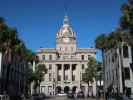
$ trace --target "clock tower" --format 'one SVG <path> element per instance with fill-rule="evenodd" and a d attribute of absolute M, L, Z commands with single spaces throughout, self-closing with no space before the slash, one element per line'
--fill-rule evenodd
<path fill-rule="evenodd" d="M 68 16 L 65 16 L 64 19 L 63 24 L 59 31 L 57 32 L 56 37 L 56 48 L 58 52 L 58 53 L 65 54 L 72 54 L 76 52 L 76 33 L 74 32 L 69 24 L 69 21 Z"/>

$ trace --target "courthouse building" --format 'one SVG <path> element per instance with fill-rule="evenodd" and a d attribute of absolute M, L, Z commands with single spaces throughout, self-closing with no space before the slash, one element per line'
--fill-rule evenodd
<path fill-rule="evenodd" d="M 87 84 L 82 81 L 82 74 L 85 70 L 86 66 L 87 68 L 88 59 L 91 55 L 91 57 L 95 57 L 96 53 L 96 50 L 93 48 L 77 48 L 76 34 L 71 27 L 67 16 L 66 17 L 65 15 L 64 20 L 62 27 L 59 30 L 56 35 L 56 48 L 41 48 L 38 50 L 37 51 L 37 56 L 39 57 L 40 63 L 41 63 L 45 64 L 48 70 L 47 74 L 45 75 L 44 80 L 40 85 L 40 91 L 46 94 L 53 95 L 57 94 L 58 93 L 67 93 L 70 91 L 77 92 L 75 91 L 83 90 L 86 94 L 88 93 L 88 89 Z M 96 84 L 95 82 L 89 87 L 90 89 L 89 94 L 92 95 L 92 92 L 95 97 L 96 93 Z"/>

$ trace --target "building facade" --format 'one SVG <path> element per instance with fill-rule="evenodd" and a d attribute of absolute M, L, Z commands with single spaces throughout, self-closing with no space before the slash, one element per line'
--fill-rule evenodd
<path fill-rule="evenodd" d="M 91 55 L 91 57 L 95 57 L 96 53 L 96 50 L 93 48 L 77 48 L 76 34 L 71 27 L 67 16 L 65 16 L 64 19 L 63 25 L 59 30 L 56 35 L 56 48 L 41 48 L 37 51 L 37 55 L 40 61 L 40 63 L 44 63 L 46 66 L 48 70 L 48 73 L 45 75 L 44 80 L 41 84 L 40 87 L 41 92 L 42 92 L 48 95 L 54 95 L 58 93 L 67 93 L 70 91 L 76 92 L 82 89 L 86 94 L 88 93 L 88 89 L 87 84 L 82 81 L 82 74 L 85 70 L 86 66 L 87 68 L 88 59 Z M 90 89 L 89 94 L 92 95 L 92 92 L 95 97 L 96 93 L 96 84 L 95 82 L 89 87 Z"/>
<path fill-rule="evenodd" d="M 12 56 L 12 59 L 10 63 L 8 63 L 8 59 L 9 61 L 8 57 L 5 56 L 0 53 L 0 94 L 5 94 L 9 95 L 9 96 L 14 98 L 18 96 L 22 96 L 21 95 L 26 93 L 26 79 L 27 81 L 26 77 L 27 69 L 27 63 L 23 60 L 19 58 L 21 57 L 14 56 L 16 55 Z"/>
<path fill-rule="evenodd" d="M 133 59 L 133 48 L 127 44 L 126 43 L 122 43 L 120 47 L 118 48 L 113 48 L 109 50 L 107 50 L 104 52 L 105 70 L 104 74 L 105 80 L 105 92 L 109 94 L 118 94 L 116 95 L 124 94 L 128 96 L 133 97 L 133 65 L 132 67 Z"/>

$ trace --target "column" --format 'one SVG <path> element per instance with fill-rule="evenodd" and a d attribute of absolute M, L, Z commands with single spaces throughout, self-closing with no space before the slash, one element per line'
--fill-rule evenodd
<path fill-rule="evenodd" d="M 65 91 L 64 90 L 64 64 L 61 64 L 61 88 L 62 88 L 61 92 Z"/>
<path fill-rule="evenodd" d="M 64 82 L 64 64 L 62 64 L 61 63 L 62 73 L 61 81 Z"/>
<path fill-rule="evenodd" d="M 72 83 L 72 64 L 70 64 L 70 80 Z"/>

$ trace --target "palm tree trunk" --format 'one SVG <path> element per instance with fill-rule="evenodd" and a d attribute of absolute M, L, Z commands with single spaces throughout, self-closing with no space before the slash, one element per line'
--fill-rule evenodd
<path fill-rule="evenodd" d="M 8 64 L 7 67 L 6 77 L 5 86 L 5 90 L 8 91 L 8 87 L 10 83 L 9 81 L 10 69 L 10 64 Z"/>
<path fill-rule="evenodd" d="M 105 94 L 106 94 L 105 91 L 105 62 L 104 53 L 104 49 L 102 49 L 102 55 L 103 67 L 103 75 L 104 73 L 103 82 L 104 80 L 103 84 L 104 88 L 103 86 L 104 89 L 104 100 L 106 95 Z"/>

